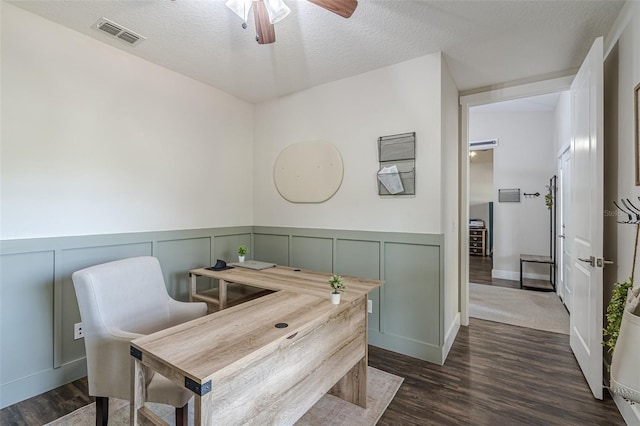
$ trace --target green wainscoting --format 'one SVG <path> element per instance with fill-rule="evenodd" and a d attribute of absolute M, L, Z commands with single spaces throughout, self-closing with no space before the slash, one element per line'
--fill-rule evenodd
<path fill-rule="evenodd" d="M 439 364 L 444 363 L 443 349 L 445 337 L 443 308 L 444 304 L 444 239 L 442 235 L 339 230 L 268 227 L 255 226 L 253 234 L 256 259 L 325 272 L 366 277 L 385 280 L 385 285 L 368 295 L 373 304 L 373 312 L 369 317 L 369 344 L 381 347 Z"/>
<path fill-rule="evenodd" d="M 374 311 L 369 316 L 369 343 L 439 364 L 443 363 L 444 328 L 443 319 L 443 239 L 442 235 L 296 228 L 247 226 L 223 228 L 0 241 L 0 407 L 4 407 L 54 388 L 86 375 L 83 340 L 73 341 L 73 326 L 80 318 L 71 278 L 73 272 L 84 267 L 133 256 L 150 255 L 159 258 L 169 294 L 179 300 L 188 300 L 188 270 L 210 265 L 217 259 L 233 262 L 237 261 L 237 247 L 242 244 L 250 248 L 248 258 L 319 271 L 385 280 L 385 285 L 370 294 Z M 207 280 L 198 280 L 200 290 L 214 284 Z"/>
<path fill-rule="evenodd" d="M 88 266 L 129 257 L 151 255 L 159 258 L 169 294 L 179 300 L 188 300 L 188 270 L 210 265 L 218 258 L 237 262 L 237 248 L 241 243 L 250 246 L 252 227 L 234 227 L 175 231 L 51 238 L 0 241 L 0 407 L 5 407 L 87 375 L 83 340 L 73 340 L 73 324 L 81 321 L 71 278 L 73 272 Z M 212 285 L 205 282 L 198 285 Z"/>

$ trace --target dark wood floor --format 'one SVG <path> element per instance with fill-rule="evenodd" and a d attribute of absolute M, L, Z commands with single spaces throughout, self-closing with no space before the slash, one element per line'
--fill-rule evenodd
<path fill-rule="evenodd" d="M 519 281 L 509 280 L 494 278 L 492 276 L 493 259 L 489 256 L 475 256 L 471 255 L 469 258 L 469 281 L 473 283 L 489 285 L 512 288 L 519 288 L 520 284 Z M 528 287 L 535 289 L 547 290 L 552 290 L 552 286 L 548 280 L 523 279 L 523 284 Z"/>
<path fill-rule="evenodd" d="M 0 411 L 0 425 L 14 425 L 27 426 L 44 425 L 80 408 L 96 400 L 88 395 L 88 386 L 86 377 L 63 386 L 29 399 L 5 408 Z"/>
<path fill-rule="evenodd" d="M 369 349 L 369 365 L 406 378 L 396 396 L 380 420 L 379 425 L 625 425 L 614 403 L 608 395 L 604 401 L 594 400 L 569 347 L 569 336 L 475 319 L 471 319 L 470 327 L 462 327 L 443 367 L 374 347 Z"/>
<path fill-rule="evenodd" d="M 471 326 L 461 328 L 444 367 L 371 346 L 369 350 L 369 365 L 405 377 L 404 383 L 380 420 L 378 425 L 625 425 L 610 396 L 603 401 L 593 399 L 569 347 L 568 336 L 475 319 L 471 319 Z M 43 425 L 91 402 L 92 398 L 88 397 L 86 379 L 82 379 L 41 395 L 0 410 L 0 425 Z"/>

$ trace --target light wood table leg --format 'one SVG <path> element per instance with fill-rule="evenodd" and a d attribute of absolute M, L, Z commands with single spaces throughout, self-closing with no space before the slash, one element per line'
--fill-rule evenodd
<path fill-rule="evenodd" d="M 227 282 L 224 280 L 220 279 L 219 282 L 219 309 L 222 310 L 226 308 L 227 304 Z"/>
<path fill-rule="evenodd" d="M 364 356 L 345 376 L 336 383 L 329 393 L 351 403 L 358 405 L 363 408 L 367 409 L 367 360 Z"/>
<path fill-rule="evenodd" d="M 347 401 L 360 406 L 366 409 L 367 403 L 367 383 L 368 361 L 367 332 L 365 331 L 363 344 L 364 346 L 364 357 L 357 363 L 333 386 L 329 393 Z M 361 309 L 365 311 L 364 320 L 364 330 L 366 330 L 368 325 L 367 302 L 367 297 L 365 296 L 355 309 Z"/>
<path fill-rule="evenodd" d="M 131 378 L 130 424 L 132 426 L 136 426 L 140 424 L 138 416 L 138 410 L 143 407 L 146 397 L 145 377 L 141 362 L 132 356 L 131 361 Z"/>
<path fill-rule="evenodd" d="M 222 409 L 219 407 L 215 407 L 210 394 L 200 396 L 196 394 L 194 397 L 194 426 L 212 426 L 214 425 L 212 421 L 214 409 Z"/>
<path fill-rule="evenodd" d="M 198 395 L 194 395 L 194 426 L 202 425 L 203 424 L 203 420 L 202 405 L 202 397 Z"/>
<path fill-rule="evenodd" d="M 194 274 L 190 273 L 189 275 L 190 281 L 190 286 L 189 301 L 193 303 L 193 297 L 196 293 L 196 286 L 197 276 Z"/>

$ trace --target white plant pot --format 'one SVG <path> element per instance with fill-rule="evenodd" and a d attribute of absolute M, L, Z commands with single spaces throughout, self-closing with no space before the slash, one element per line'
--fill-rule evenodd
<path fill-rule="evenodd" d="M 245 256 L 239 256 L 239 262 L 244 262 L 245 260 Z"/>
<path fill-rule="evenodd" d="M 640 332 L 640 306 L 633 313 L 625 309 L 622 319 L 619 334 L 613 354 L 611 365 L 611 374 L 610 387 L 613 392 L 635 402 L 640 402 L 640 363 L 639 365 Z"/>
<path fill-rule="evenodd" d="M 332 291 L 331 296 L 331 300 L 332 304 L 336 305 L 340 304 L 340 300 L 341 294 L 339 293 L 333 293 Z"/>

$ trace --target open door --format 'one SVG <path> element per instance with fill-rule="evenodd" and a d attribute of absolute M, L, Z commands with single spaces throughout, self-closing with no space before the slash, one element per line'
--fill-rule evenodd
<path fill-rule="evenodd" d="M 603 40 L 600 36 L 595 41 L 571 85 L 572 138 L 571 143 L 572 174 L 571 181 L 571 213 L 572 223 L 571 242 L 572 264 L 570 276 L 572 288 L 570 315 L 570 345 L 595 398 L 603 399 L 602 333 L 603 325 L 603 179 Z"/>

